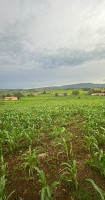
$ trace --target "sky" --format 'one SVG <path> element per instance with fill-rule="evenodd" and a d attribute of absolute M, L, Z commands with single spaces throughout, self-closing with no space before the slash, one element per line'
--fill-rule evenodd
<path fill-rule="evenodd" d="M 0 0 L 0 89 L 17 89 L 34 88 L 46 86 L 62 85 L 78 83 L 105 83 L 105 0 L 33 0 Z"/>

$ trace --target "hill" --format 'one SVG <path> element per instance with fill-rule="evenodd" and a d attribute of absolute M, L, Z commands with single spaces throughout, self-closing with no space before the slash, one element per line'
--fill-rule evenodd
<path fill-rule="evenodd" d="M 44 87 L 40 88 L 36 88 L 34 89 L 41 90 L 48 90 L 63 89 L 76 89 L 91 88 L 105 88 L 105 84 L 101 84 L 87 83 L 80 83 L 76 84 L 66 85 L 58 86 Z"/>

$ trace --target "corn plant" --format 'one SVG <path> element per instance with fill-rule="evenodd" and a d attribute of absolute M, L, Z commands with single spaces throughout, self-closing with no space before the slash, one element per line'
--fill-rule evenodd
<path fill-rule="evenodd" d="M 69 156 L 68 150 L 67 143 L 66 145 L 66 141 L 63 137 L 63 143 L 64 147 L 67 157 L 68 160 L 68 154 Z"/>
<path fill-rule="evenodd" d="M 57 157 L 61 154 L 65 152 L 66 152 L 67 159 L 69 159 L 69 150 L 67 146 L 66 140 L 63 138 L 63 143 L 59 143 L 56 145 L 60 145 L 63 146 L 64 150 L 63 148 L 63 151 L 58 152 Z M 72 144 L 71 146 L 70 153 L 72 153 Z"/>
<path fill-rule="evenodd" d="M 29 169 L 29 175 L 32 174 L 33 176 L 34 167 L 39 165 L 40 163 L 38 159 L 39 153 L 38 155 L 39 150 L 37 148 L 33 150 L 33 152 L 32 154 L 31 146 L 29 146 L 29 152 L 22 155 L 22 158 L 26 160 L 26 162 L 25 162 L 21 165 L 25 168 L 23 169 L 26 169 L 28 165 Z"/>
<path fill-rule="evenodd" d="M 100 133 L 99 130 L 96 134 L 97 139 L 99 143 L 100 144 L 104 144 L 105 146 L 105 133 Z"/>
<path fill-rule="evenodd" d="M 23 132 L 21 131 L 18 132 L 20 133 L 15 133 L 15 130 L 14 133 L 13 132 L 15 139 L 15 143 L 16 147 L 19 147 L 20 142 L 23 138 Z"/>
<path fill-rule="evenodd" d="M 3 200 L 1 199 L 5 198 L 6 188 L 6 181 L 7 183 L 6 174 L 6 167 L 7 163 L 4 163 L 3 154 L 1 157 L 1 173 L 2 175 L 0 181 L 0 200 Z"/>
<path fill-rule="evenodd" d="M 97 191 L 100 196 L 101 200 L 105 200 L 105 192 L 104 192 L 96 185 L 92 179 L 85 179 L 85 181 L 86 181 L 90 183 L 91 183 L 91 184 L 96 191 Z"/>
<path fill-rule="evenodd" d="M 31 139 L 29 134 L 25 133 L 24 132 L 24 137 L 27 142 L 28 143 L 32 144 L 32 139 Z"/>
<path fill-rule="evenodd" d="M 0 152 L 2 155 L 3 150 L 3 147 L 5 139 L 5 135 L 3 131 L 1 129 L 0 132 Z"/>
<path fill-rule="evenodd" d="M 102 149 L 98 149 L 98 153 L 97 151 L 94 155 L 95 161 L 94 159 L 96 167 L 98 168 L 102 175 L 103 174 L 105 177 L 105 154 L 104 154 Z"/>
<path fill-rule="evenodd" d="M 90 152 L 96 150 L 98 147 L 98 143 L 95 137 L 93 136 L 85 136 L 84 134 L 84 137 L 86 141 L 87 147 L 86 147 Z"/>
<path fill-rule="evenodd" d="M 71 178 L 74 182 L 74 183 L 76 190 L 78 190 L 78 186 L 77 173 L 76 160 L 73 160 L 73 164 L 72 165 L 68 163 L 63 163 L 60 165 L 65 165 L 67 166 L 63 169 L 67 170 L 62 174 L 62 176 L 67 175 L 71 176 L 69 177 L 68 178 L 68 182 Z"/>
<path fill-rule="evenodd" d="M 67 131 L 65 127 L 62 127 L 62 133 L 64 133 L 67 140 L 68 134 L 67 136 Z"/>
<path fill-rule="evenodd" d="M 23 137 L 23 133 L 21 132 L 18 133 L 18 131 L 16 134 L 14 129 L 10 135 L 6 130 L 6 141 L 8 145 L 11 152 L 13 153 L 13 151 L 17 148 L 19 148 L 19 144 Z"/>
<path fill-rule="evenodd" d="M 15 142 L 15 135 L 9 135 L 7 131 L 6 137 L 8 138 L 6 140 L 8 144 L 11 151 L 12 151 L 12 153 L 15 148 L 16 143 Z"/>
<path fill-rule="evenodd" d="M 89 165 L 99 170 L 101 174 L 105 176 L 105 153 L 104 155 L 103 150 L 98 148 L 97 151 L 98 152 L 93 153 L 93 157 L 88 161 L 87 162 Z"/>
<path fill-rule="evenodd" d="M 15 191 L 11 192 L 7 197 L 6 195 L 6 185 L 7 181 L 6 176 L 6 169 L 7 163 L 4 163 L 3 154 L 1 157 L 1 173 L 2 175 L 0 179 L 0 200 L 8 200 Z"/>
<path fill-rule="evenodd" d="M 49 185 L 48 185 L 46 180 L 45 173 L 44 174 L 43 170 L 41 170 L 37 167 L 35 167 L 35 169 L 38 173 L 40 177 L 39 182 L 41 182 L 43 187 L 42 186 L 41 195 L 41 200 L 51 200 L 52 199 L 51 195 L 52 197 L 52 193 L 53 189 L 56 187 L 57 184 L 58 186 L 59 182 L 53 182 L 50 187 Z"/>
<path fill-rule="evenodd" d="M 39 140 L 41 134 L 41 130 L 39 129 L 37 130 L 36 131 L 35 137 L 36 135 L 38 140 Z"/>
<path fill-rule="evenodd" d="M 70 155 L 74 156 L 73 155 L 73 151 L 72 142 L 70 142 Z"/>
<path fill-rule="evenodd" d="M 7 163 L 4 163 L 3 155 L 1 155 L 1 172 L 2 176 L 6 176 L 6 171 Z"/>
<path fill-rule="evenodd" d="M 7 178 L 6 180 L 5 176 L 2 176 L 0 179 L 0 200 L 3 200 L 5 197 L 6 190 L 6 186 Z"/>

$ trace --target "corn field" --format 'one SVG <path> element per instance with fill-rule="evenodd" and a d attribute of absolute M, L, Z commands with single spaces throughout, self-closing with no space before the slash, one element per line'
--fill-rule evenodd
<path fill-rule="evenodd" d="M 34 200 L 71 200 L 104 200 L 105 198 L 105 99 L 95 98 L 80 99 L 76 98 L 74 99 L 67 97 L 46 97 L 21 98 L 19 101 L 8 102 L 0 104 L 0 143 L 1 169 L 0 173 L 1 177 L 0 182 L 0 200 L 8 199 L 13 200 Z"/>

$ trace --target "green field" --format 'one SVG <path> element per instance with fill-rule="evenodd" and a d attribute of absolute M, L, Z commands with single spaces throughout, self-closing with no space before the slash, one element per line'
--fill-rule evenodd
<path fill-rule="evenodd" d="M 48 94 L 41 94 L 36 97 L 28 97 L 26 96 L 17 101 L 5 101 L 1 99 L 0 104 L 0 145 L 1 163 L 0 196 L 0 200 L 9 199 L 7 198 L 11 193 L 10 200 L 51 200 L 101 200 L 105 200 L 105 97 L 98 96 L 84 95 L 84 93 L 81 89 L 79 95 L 72 95 L 72 90 L 66 91 L 68 96 L 56 96 L 52 93 Z M 63 91 L 57 91 L 60 95 Z"/>

